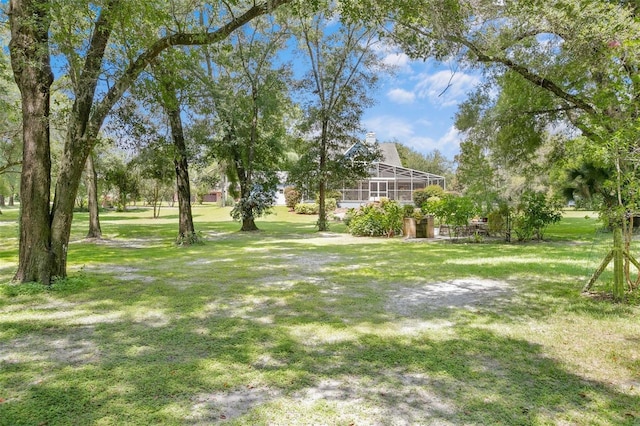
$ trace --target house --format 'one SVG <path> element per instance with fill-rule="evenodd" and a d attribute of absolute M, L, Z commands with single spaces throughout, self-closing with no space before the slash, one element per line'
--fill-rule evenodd
<path fill-rule="evenodd" d="M 368 133 L 365 142 L 359 142 L 355 144 L 345 152 L 345 157 L 350 157 L 356 151 L 376 144 L 382 153 L 381 160 L 371 163 L 370 177 L 350 185 L 344 185 L 340 190 L 342 198 L 338 200 L 340 207 L 358 207 L 364 204 L 386 198 L 397 201 L 403 204 L 413 204 L 413 191 L 424 188 L 430 185 L 439 185 L 446 190 L 445 177 L 403 167 L 395 143 L 377 143 L 374 133 Z"/>
<path fill-rule="evenodd" d="M 279 171 L 275 173 L 277 173 L 278 179 L 278 183 L 275 196 L 274 203 L 276 205 L 286 205 L 285 188 L 289 185 L 288 180 L 288 173 L 283 171 Z"/>

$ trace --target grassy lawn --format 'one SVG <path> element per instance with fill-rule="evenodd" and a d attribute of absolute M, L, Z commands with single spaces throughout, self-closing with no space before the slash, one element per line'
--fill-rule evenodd
<path fill-rule="evenodd" d="M 275 425 L 530 424 L 640 425 L 640 304 L 637 299 L 621 305 L 579 292 L 608 249 L 610 234 L 599 231 L 595 215 L 571 211 L 563 221 L 549 229 L 546 242 L 522 244 L 430 242 L 348 237 L 340 224 L 333 225 L 331 234 L 314 232 L 314 217 L 295 216 L 283 210 L 259 222 L 260 233 L 241 234 L 225 208 L 195 206 L 195 224 L 207 243 L 179 249 L 172 245 L 177 229 L 177 210 L 165 208 L 160 219 L 153 220 L 149 210 L 102 214 L 103 242 L 83 241 L 88 225 L 86 214 L 76 214 L 69 251 L 69 278 L 46 290 L 39 286 L 10 284 L 17 260 L 17 210 L 3 209 L 0 222 L 0 425 L 205 425 L 216 423 L 247 425 Z M 611 273 L 605 272 L 594 290 L 606 290 Z"/>

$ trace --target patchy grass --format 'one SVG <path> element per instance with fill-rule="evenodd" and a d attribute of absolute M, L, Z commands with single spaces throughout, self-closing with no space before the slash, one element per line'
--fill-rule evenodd
<path fill-rule="evenodd" d="M 0 223 L 0 327 L 0 425 L 131 424 L 345 424 L 638 424 L 640 420 L 640 307 L 635 299 L 624 305 L 579 295 L 582 287 L 607 250 L 611 236 L 598 230 L 594 214 L 574 213 L 547 231 L 548 242 L 530 244 L 414 242 L 392 239 L 351 238 L 338 223 L 329 234 L 314 232 L 315 217 L 296 216 L 284 211 L 258 222 L 262 232 L 243 234 L 229 218 L 229 209 L 196 205 L 194 212 L 197 230 L 205 237 L 207 244 L 178 248 L 173 245 L 177 227 L 176 210 L 165 208 L 160 219 L 152 220 L 150 210 L 102 214 L 104 242 L 85 241 L 87 214 L 76 214 L 69 251 L 69 277 L 48 288 L 33 284 L 17 285 L 9 282 L 17 260 L 16 210 L 3 210 Z M 609 272 L 598 282 L 597 290 L 606 290 Z"/>

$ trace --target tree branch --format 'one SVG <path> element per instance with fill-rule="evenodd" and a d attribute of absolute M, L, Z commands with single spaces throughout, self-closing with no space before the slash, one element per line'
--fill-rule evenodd
<path fill-rule="evenodd" d="M 79 119 L 76 123 L 87 124 L 92 105 L 106 47 L 110 37 L 112 29 L 112 23 L 109 15 L 111 10 L 119 6 L 120 0 L 110 0 L 102 9 L 96 23 L 90 43 L 81 76 L 80 75 L 79 82 L 76 86 L 77 93 L 73 108 L 73 112 L 77 115 Z M 75 130 L 84 135 L 85 128 Z"/>
<path fill-rule="evenodd" d="M 163 51 L 172 46 L 191 46 L 212 44 L 225 39 L 234 31 L 253 19 L 270 12 L 285 4 L 290 3 L 294 0 L 268 0 L 253 6 L 244 13 L 231 19 L 228 23 L 214 31 L 206 33 L 177 33 L 159 39 L 133 62 L 119 79 L 109 90 L 102 101 L 97 105 L 91 117 L 87 136 L 87 140 L 93 139 L 97 134 L 110 110 L 147 66 Z"/>
<path fill-rule="evenodd" d="M 553 81 L 536 74 L 526 67 L 516 63 L 510 59 L 506 57 L 490 55 L 484 52 L 477 46 L 470 41 L 461 36 L 451 35 L 444 35 L 441 39 L 461 45 L 469 49 L 476 57 L 478 62 L 496 64 L 500 64 L 517 73 L 533 84 L 544 89 L 589 114 L 595 116 L 600 115 L 599 111 L 592 105 L 577 96 L 571 94 L 564 90 Z M 401 25 L 428 38 L 434 39 L 436 37 L 420 28 L 413 25 L 401 22 Z"/>
<path fill-rule="evenodd" d="M 13 167 L 22 165 L 22 161 L 16 161 L 12 162 L 8 162 L 7 164 L 0 166 L 0 175 L 4 174 L 6 172 Z"/>

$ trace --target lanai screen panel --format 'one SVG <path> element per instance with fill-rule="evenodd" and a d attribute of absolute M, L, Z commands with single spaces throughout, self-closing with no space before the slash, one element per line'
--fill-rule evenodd
<path fill-rule="evenodd" d="M 341 190 L 342 196 L 342 201 L 368 201 L 370 197 L 369 194 L 369 180 L 358 181 L 356 188 L 344 188 Z"/>
<path fill-rule="evenodd" d="M 413 199 L 413 191 L 424 188 L 429 185 L 437 184 L 445 188 L 445 178 L 441 176 L 433 174 L 391 165 L 384 163 L 375 163 L 372 168 L 370 179 L 358 182 L 357 188 L 342 188 L 342 201 L 367 202 L 376 200 L 381 193 L 380 188 L 386 188 L 386 197 L 390 199 L 406 203 L 411 203 Z"/>

